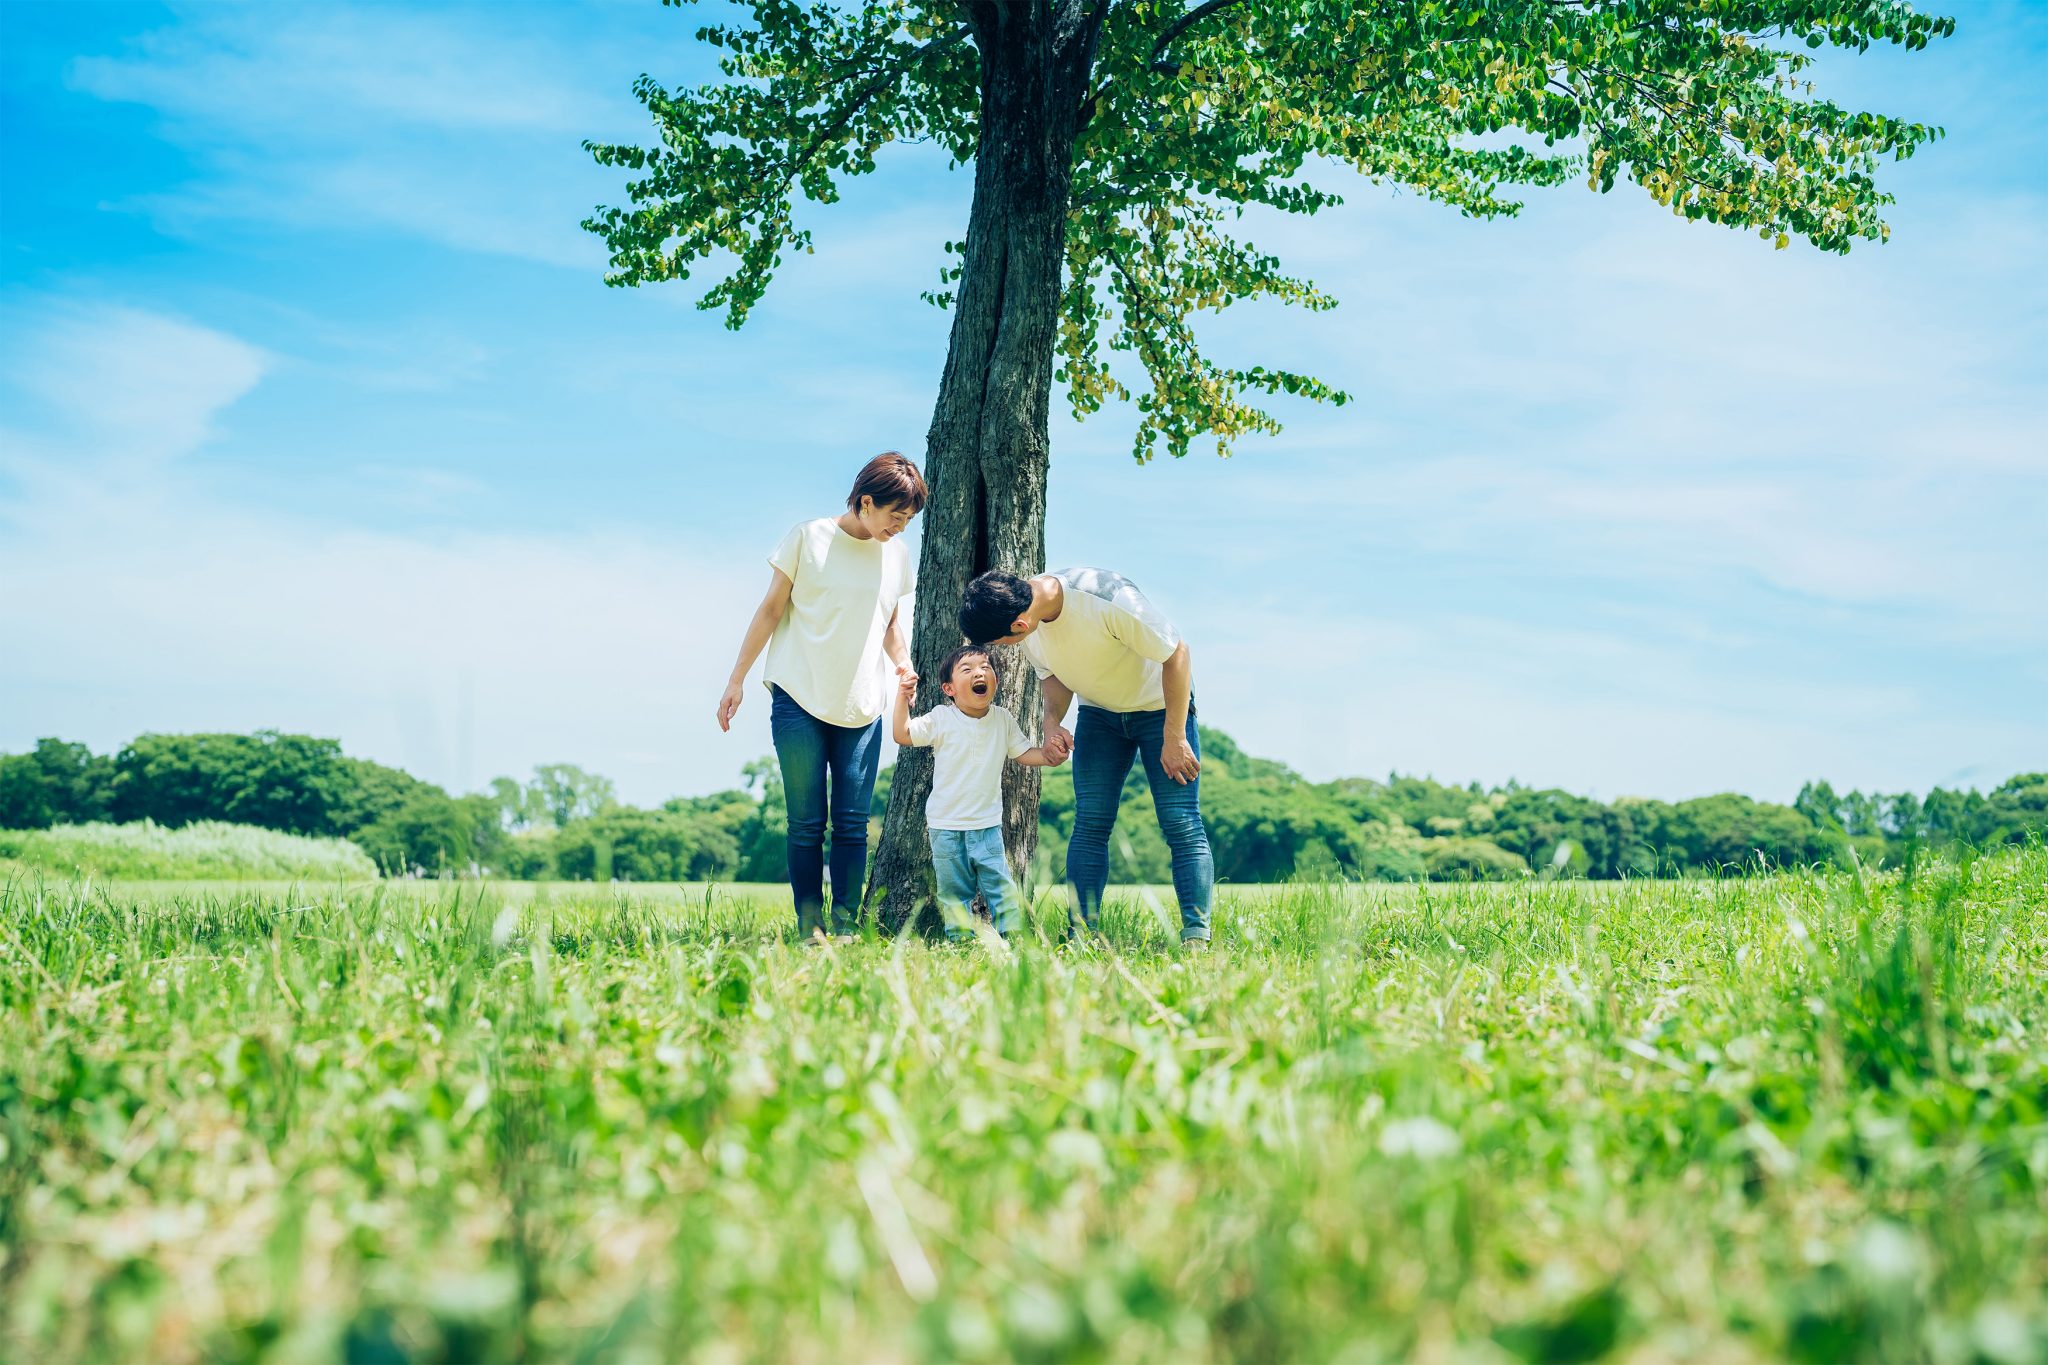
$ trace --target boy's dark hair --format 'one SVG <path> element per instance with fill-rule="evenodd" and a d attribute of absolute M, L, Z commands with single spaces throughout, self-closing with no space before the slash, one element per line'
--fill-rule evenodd
<path fill-rule="evenodd" d="M 874 457 L 860 471 L 847 498 L 848 509 L 858 511 L 862 496 L 872 497 L 876 508 L 907 506 L 913 514 L 923 511 L 928 495 L 927 487 L 915 464 L 898 452 L 890 451 Z"/>
<path fill-rule="evenodd" d="M 969 641 L 982 644 L 1005 637 L 1011 633 L 1013 623 L 1028 610 L 1032 602 L 1032 589 L 1026 581 L 1016 576 L 998 571 L 990 571 L 977 577 L 968 584 L 959 615 L 960 629 Z"/>
<path fill-rule="evenodd" d="M 943 684 L 951 682 L 956 668 L 963 659 L 975 656 L 984 657 L 1000 685 L 1000 667 L 993 651 L 984 645 L 966 644 L 955 649 L 946 656 L 940 665 L 939 682 Z"/>

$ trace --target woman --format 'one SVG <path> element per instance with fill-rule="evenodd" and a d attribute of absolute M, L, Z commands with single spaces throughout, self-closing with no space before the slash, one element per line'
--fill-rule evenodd
<path fill-rule="evenodd" d="M 822 895 L 825 830 L 830 819 L 831 933 L 843 939 L 857 926 L 865 871 L 869 814 L 880 754 L 883 713 L 894 690 L 885 659 L 901 674 L 910 671 L 908 644 L 898 608 L 913 590 L 913 569 L 906 547 L 896 541 L 927 500 L 927 488 L 914 464 L 896 452 L 876 456 L 857 475 L 842 515 L 802 522 L 791 528 L 770 555 L 771 583 L 750 624 L 717 712 L 724 731 L 742 702 L 747 675 L 766 646 L 764 680 L 772 695 L 771 729 L 783 780 L 788 818 L 787 855 L 800 939 L 816 943 L 825 935 Z"/>

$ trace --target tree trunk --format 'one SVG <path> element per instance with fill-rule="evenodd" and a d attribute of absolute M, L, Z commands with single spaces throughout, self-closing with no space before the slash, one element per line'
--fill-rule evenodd
<path fill-rule="evenodd" d="M 937 664 L 961 639 L 957 614 L 968 581 L 991 568 L 1027 576 L 1042 571 L 1049 445 L 1048 414 L 1077 114 L 1091 65 L 1101 8 L 1064 0 L 1059 3 L 980 3 L 968 7 L 980 64 L 981 118 L 974 190 L 948 353 L 927 446 L 924 474 L 932 494 L 924 514 L 912 640 L 912 654 L 921 679 L 915 712 L 945 704 Z M 938 928 L 923 810 L 933 776 L 930 751 L 906 748 L 899 754 L 868 898 L 891 933 L 914 916 L 927 934 Z M 1035 848 L 1040 770 L 1012 767 L 1004 779 L 1004 830 L 1012 864 L 1022 882 Z M 999 650 L 1000 698 L 1028 735 L 1037 731 L 1041 707 L 1036 678 L 1016 650 Z"/>

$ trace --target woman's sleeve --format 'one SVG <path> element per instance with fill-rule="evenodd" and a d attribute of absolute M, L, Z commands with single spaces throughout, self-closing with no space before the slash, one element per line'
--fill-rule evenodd
<path fill-rule="evenodd" d="M 768 557 L 770 564 L 793 583 L 796 579 L 801 553 L 804 529 L 804 524 L 800 523 L 790 528 Z"/>

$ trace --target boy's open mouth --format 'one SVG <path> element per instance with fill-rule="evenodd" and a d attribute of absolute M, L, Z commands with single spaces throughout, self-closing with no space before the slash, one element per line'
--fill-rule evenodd
<path fill-rule="evenodd" d="M 985 680 L 978 680 L 971 684 L 971 690 L 978 697 L 984 697 L 989 694 L 990 686 Z"/>

